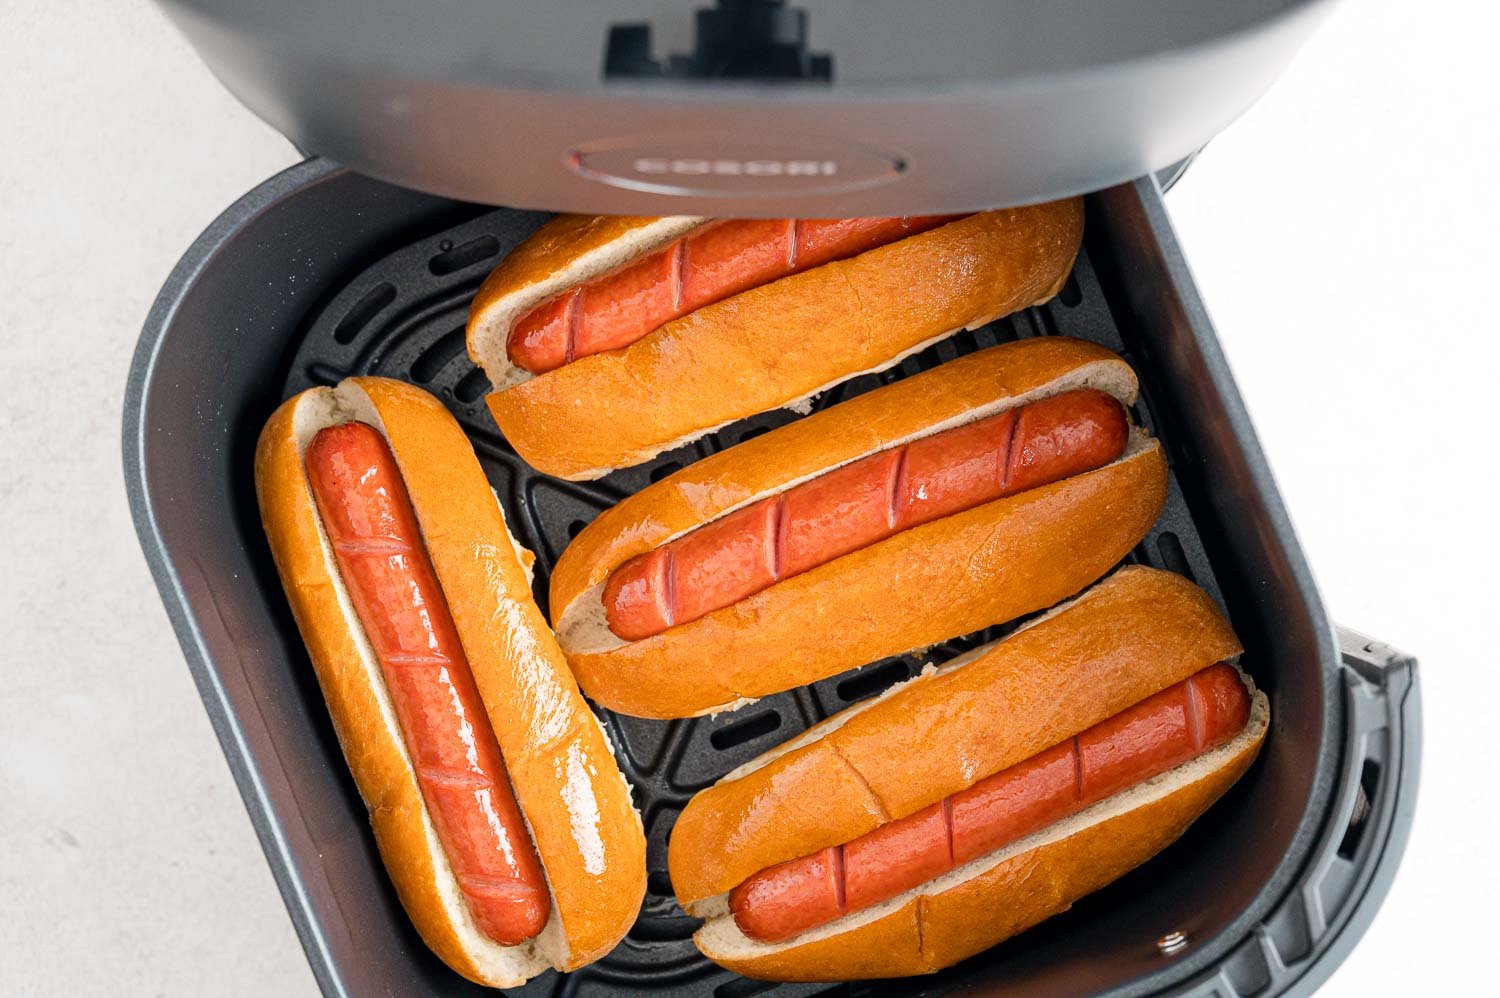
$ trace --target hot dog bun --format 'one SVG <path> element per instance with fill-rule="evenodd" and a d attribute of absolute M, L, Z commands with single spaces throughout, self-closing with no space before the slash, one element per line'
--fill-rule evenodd
<path fill-rule="evenodd" d="M 1253 693 L 1249 724 L 1230 743 L 904 894 L 779 944 L 761 944 L 746 937 L 727 913 L 726 892 L 759 870 L 862 835 L 884 822 L 904 817 L 1077 733 L 1212 664 L 1235 659 L 1241 650 L 1226 620 L 1205 593 L 1178 575 L 1128 566 L 1084 594 L 1001 640 L 837 715 L 742 767 L 691 800 L 672 830 L 668 859 L 674 889 L 687 912 L 709 920 L 694 938 L 705 955 L 740 974 L 779 980 L 834 980 L 919 974 L 941 969 L 1034 925 L 1137 866 L 1169 844 L 1245 771 L 1266 735 L 1269 711 L 1264 693 Z"/>
<path fill-rule="evenodd" d="M 1044 608 L 1079 591 L 1114 566 L 1144 535 L 1165 502 L 1166 465 L 1158 443 L 1137 429 L 1122 458 L 1102 468 L 923 524 L 777 583 L 728 607 L 642 640 L 622 642 L 606 626 L 601 592 L 610 573 L 627 560 L 734 509 L 882 449 L 1073 388 L 1095 387 L 1129 405 L 1138 390 L 1130 367 L 1108 350 L 1082 341 L 1050 337 L 1020 341 L 981 351 L 864 395 L 701 460 L 617 504 L 583 530 L 558 560 L 551 579 L 551 606 L 560 641 L 586 694 L 613 710 L 645 717 L 684 717 L 733 708 L 760 697 Z"/>
<path fill-rule="evenodd" d="M 1082 240 L 1083 202 L 1072 199 L 1043 205 L 985 212 L 746 291 L 666 324 L 628 347 L 579 359 L 547 374 L 532 377 L 509 362 L 504 340 L 515 317 L 550 295 L 661 245 L 702 223 L 702 218 L 592 219 L 568 216 L 553 220 L 505 260 L 484 283 L 470 308 L 468 351 L 496 387 L 487 402 L 506 439 L 534 468 L 570 480 L 597 478 L 617 468 L 634 465 L 748 415 L 797 404 L 857 374 L 884 369 L 939 339 L 1051 298 L 1063 285 Z"/>
<path fill-rule="evenodd" d="M 471 305 L 466 337 L 469 355 L 482 366 L 497 392 L 533 377 L 512 363 L 506 349 L 506 338 L 515 320 L 534 305 L 562 291 L 609 271 L 705 224 L 709 220 L 691 216 L 640 217 L 564 214 L 554 217 L 503 258 L 483 282 Z"/>
<path fill-rule="evenodd" d="M 352 378 L 333 388 L 310 389 L 285 402 L 260 435 L 256 458 L 257 492 L 267 537 L 351 771 L 369 811 L 378 847 L 404 906 L 424 940 L 454 970 L 473 981 L 497 987 L 516 986 L 551 966 L 565 970 L 582 966 L 609 951 L 632 925 L 645 890 L 645 857 L 642 825 L 602 729 L 587 707 L 531 594 L 528 580 L 530 557 L 511 537 L 501 509 L 461 429 L 438 400 L 413 387 L 381 378 Z M 539 936 L 518 946 L 502 946 L 479 932 L 437 838 L 380 673 L 336 566 L 306 478 L 303 454 L 318 429 L 352 420 L 368 423 L 384 435 L 398 464 L 527 825 L 544 867 L 553 911 Z"/>

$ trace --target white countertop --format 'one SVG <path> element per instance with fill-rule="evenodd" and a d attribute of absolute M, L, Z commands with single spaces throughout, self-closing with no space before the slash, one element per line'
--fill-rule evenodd
<path fill-rule="evenodd" d="M 0 3 L 0 358 L 0 453 L 5 562 L 0 569 L 0 632 L 12 635 L 0 667 L 0 992 L 35 994 L 313 994 L 313 981 L 137 546 L 121 483 L 120 416 L 126 369 L 140 325 L 163 278 L 194 236 L 239 194 L 298 158 L 287 142 L 230 99 L 154 7 L 145 4 Z M 1490 377 L 1500 365 L 1496 314 L 1500 92 L 1488 4 L 1345 3 L 1269 96 L 1209 148 L 1167 200 L 1333 616 L 1420 655 L 1425 713 L 1421 802 L 1409 851 L 1391 894 L 1365 940 L 1324 991 L 1330 995 L 1468 992 L 1489 972 L 1500 869 L 1490 842 L 1500 811 L 1492 710 L 1500 698 L 1500 667 L 1487 625 L 1500 608 Z"/>

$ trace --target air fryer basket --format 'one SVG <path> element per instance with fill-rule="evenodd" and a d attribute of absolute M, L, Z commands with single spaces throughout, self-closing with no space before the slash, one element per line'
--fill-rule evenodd
<path fill-rule="evenodd" d="M 190 248 L 153 307 L 132 368 L 125 418 L 125 466 L 137 528 L 174 625 L 318 980 L 327 993 L 477 992 L 428 953 L 402 912 L 387 881 L 260 531 L 251 478 L 251 455 L 261 423 L 289 393 L 356 373 L 384 374 L 416 382 L 445 400 L 464 426 L 522 541 L 539 553 L 537 596 L 560 549 L 598 511 L 686 462 L 796 417 L 782 412 L 743 422 L 692 446 L 594 483 L 566 483 L 534 473 L 508 449 L 482 405 L 487 382 L 463 354 L 466 304 L 490 265 L 546 216 L 444 201 L 310 161 L 267 182 L 228 211 Z M 1309 989 L 1331 971 L 1379 905 L 1404 843 L 1416 778 L 1417 701 L 1413 661 L 1349 634 L 1341 654 L 1168 226 L 1155 183 L 1147 179 L 1089 197 L 1085 253 L 1057 300 L 926 351 L 881 376 L 867 376 L 827 394 L 822 406 L 997 341 L 1055 333 L 1089 338 L 1126 354 L 1144 383 L 1137 417 L 1163 440 L 1174 474 L 1165 516 L 1130 558 L 1188 574 L 1224 602 L 1247 649 L 1245 664 L 1272 699 L 1273 728 L 1264 753 L 1244 780 L 1164 855 L 1060 917 L 938 976 L 896 986 L 932 994 L 1023 987 L 1052 992 L 1251 994 Z M 686 798 L 733 767 L 833 712 L 912 674 L 923 658 L 890 659 L 716 718 L 655 723 L 603 713 L 647 824 L 650 874 L 644 911 L 626 940 L 607 959 L 571 975 L 543 974 L 524 993 L 763 994 L 774 988 L 724 972 L 698 957 L 688 938 L 696 923 L 676 908 L 665 867 L 666 834 Z M 880 991 L 880 985 L 776 987 L 775 994 Z M 933 649 L 937 660 L 1002 633 L 997 629 Z"/>

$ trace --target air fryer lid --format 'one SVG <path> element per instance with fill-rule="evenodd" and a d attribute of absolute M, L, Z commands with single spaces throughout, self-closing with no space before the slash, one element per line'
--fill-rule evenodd
<path fill-rule="evenodd" d="M 1201 146 L 1263 93 L 1331 4 L 1331 0 L 939 0 L 591 0 L 581 4 L 544 0 L 331 0 L 310 4 L 300 0 L 160 0 L 215 73 L 239 99 L 301 147 L 400 185 L 467 200 L 555 210 L 639 213 L 856 215 L 955 211 L 1036 201 L 1105 187 L 1165 167 Z"/>

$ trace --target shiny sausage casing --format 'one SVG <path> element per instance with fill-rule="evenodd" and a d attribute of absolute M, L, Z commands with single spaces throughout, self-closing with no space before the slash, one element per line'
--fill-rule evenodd
<path fill-rule="evenodd" d="M 1111 396 L 1093 389 L 1075 389 L 870 455 L 719 518 L 618 567 L 606 582 L 602 598 L 610 631 L 626 641 L 640 640 L 733 604 L 776 583 L 907 529 L 1013 494 L 1086 472 L 1119 458 L 1128 443 L 1129 425 L 1123 406 Z"/>
<path fill-rule="evenodd" d="M 508 335 L 507 352 L 512 364 L 538 375 L 585 356 L 630 345 L 667 322 L 751 288 L 931 229 L 959 216 L 806 220 L 734 220 L 711 223 L 615 270 L 548 299 L 517 318 Z"/>
<path fill-rule="evenodd" d="M 388 445 L 379 432 L 364 423 L 345 423 L 319 430 L 306 451 L 307 476 L 343 582 L 379 665 L 420 787 L 439 840 L 477 925 L 484 934 L 504 945 L 516 945 L 540 933 L 551 911 L 544 875 L 512 790 L 499 749 L 421 535 L 407 491 Z"/>
<path fill-rule="evenodd" d="M 1222 662 L 1156 694 L 1069 739 L 900 820 L 887 823 L 854 840 L 760 871 L 729 892 L 729 908 L 742 932 L 761 942 L 779 942 L 910 890 L 958 866 L 1002 848 L 1128 788 L 1159 775 L 1229 741 L 1249 722 L 1249 692 L 1234 668 Z"/>

